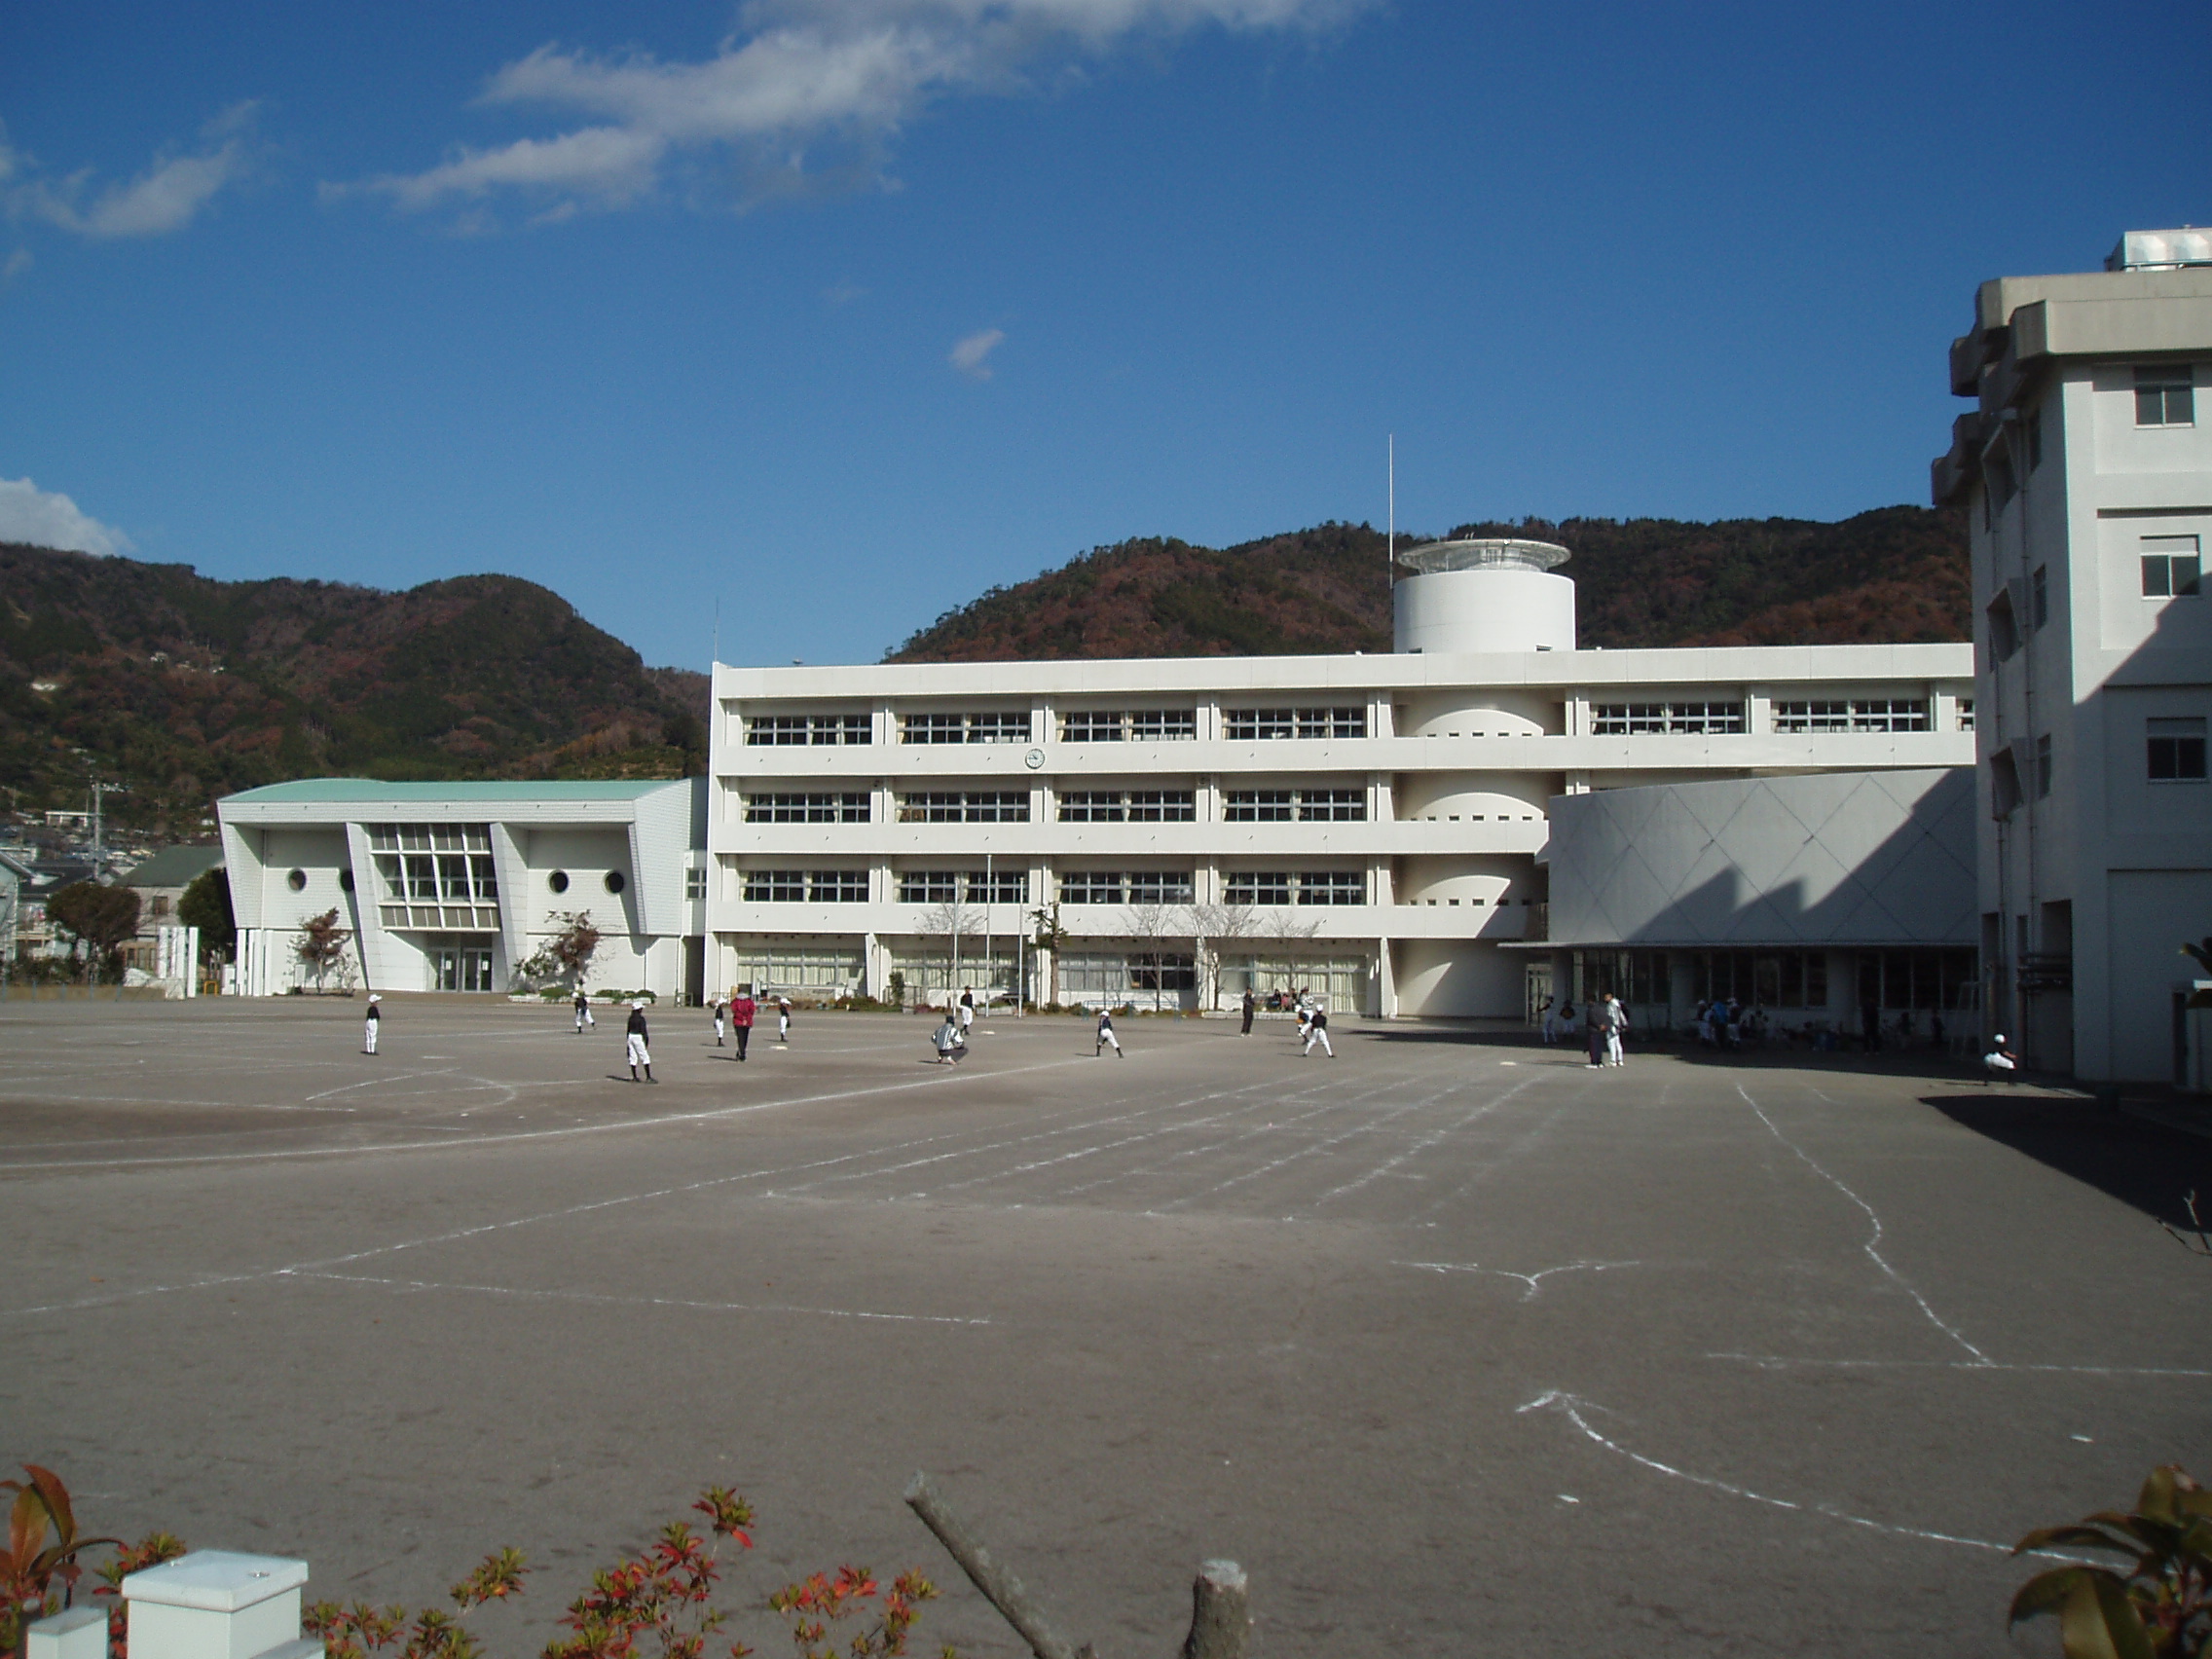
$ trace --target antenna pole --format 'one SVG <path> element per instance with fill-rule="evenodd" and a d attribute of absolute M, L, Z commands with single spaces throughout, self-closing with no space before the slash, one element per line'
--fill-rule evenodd
<path fill-rule="evenodd" d="M 1388 563 L 1387 575 L 1394 575 L 1394 432 L 1387 439 L 1387 463 L 1388 530 L 1386 559 Z"/>
<path fill-rule="evenodd" d="M 714 613 L 712 654 L 710 668 L 719 661 L 719 593 L 715 598 Z"/>

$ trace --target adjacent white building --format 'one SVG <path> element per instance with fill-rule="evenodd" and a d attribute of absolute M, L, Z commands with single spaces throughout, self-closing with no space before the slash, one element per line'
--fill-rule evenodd
<path fill-rule="evenodd" d="M 1520 1016 L 1549 986 L 1546 908 L 1554 798 L 1631 786 L 1970 764 L 1974 718 L 1972 652 L 1964 644 L 1608 651 L 1577 649 L 1566 549 L 1526 541 L 1453 541 L 1405 551 L 1394 573 L 1395 649 L 1391 654 L 715 669 L 706 982 L 805 990 L 944 995 L 959 983 L 1011 985 L 1017 940 L 1029 997 L 1196 1006 L 1282 985 L 1309 986 L 1370 1015 Z"/>
<path fill-rule="evenodd" d="M 247 995 L 282 994 L 307 979 L 297 953 L 305 922 L 333 910 L 351 937 L 342 972 L 366 989 L 507 992 L 519 969 L 564 928 L 566 915 L 586 914 L 604 937 L 586 984 L 675 997 L 699 994 L 704 916 L 704 781 L 391 783 L 361 779 L 314 779 L 253 789 L 217 803 L 239 938 L 238 985 Z"/>
<path fill-rule="evenodd" d="M 1966 509 L 1972 533 L 1981 828 L 1978 875 L 1981 947 L 1996 988 L 1992 1011 L 2031 1063 L 2096 1081 L 2181 1080 L 2185 1071 L 2181 941 L 2212 936 L 2212 785 L 2207 782 L 2207 721 L 2212 719 L 2212 624 L 2202 579 L 2205 541 L 2212 536 L 2212 422 L 2204 400 L 2212 352 L 2212 232 L 2129 232 L 2102 272 L 1992 279 L 1977 289 L 1972 329 L 1950 347 L 1951 390 L 1975 401 L 1932 470 L 1935 501 Z"/>

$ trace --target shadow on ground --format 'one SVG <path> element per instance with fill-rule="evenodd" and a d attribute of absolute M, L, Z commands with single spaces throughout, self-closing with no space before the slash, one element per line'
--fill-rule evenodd
<path fill-rule="evenodd" d="M 2199 1195 L 2199 1211 L 2212 1210 L 2212 1143 L 2081 1099 L 1990 1092 L 1925 1095 L 1922 1102 L 1970 1129 L 2104 1192 L 2165 1224 L 2186 1231 L 2194 1228 L 2185 1201 L 2191 1194 Z"/>

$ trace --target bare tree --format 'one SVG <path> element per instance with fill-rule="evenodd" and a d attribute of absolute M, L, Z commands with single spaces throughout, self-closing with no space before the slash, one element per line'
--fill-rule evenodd
<path fill-rule="evenodd" d="M 1045 956 L 1049 972 L 1047 1005 L 1057 1008 L 1059 1001 L 1059 970 L 1060 954 L 1069 934 L 1061 923 L 1059 902 L 1054 902 L 1048 905 L 1041 905 L 1031 911 L 1030 919 L 1034 929 L 1031 939 L 1032 945 Z"/>
<path fill-rule="evenodd" d="M 1206 981 L 1208 1006 L 1218 1008 L 1221 994 L 1221 977 L 1227 956 L 1239 941 L 1249 939 L 1257 932 L 1259 920 L 1252 906 L 1241 903 L 1210 903 L 1194 905 L 1192 913 L 1197 951 Z"/>
<path fill-rule="evenodd" d="M 958 998 L 957 982 L 962 939 L 977 934 L 981 924 L 981 911 L 962 899 L 953 898 L 923 911 L 918 923 L 919 932 L 926 940 L 942 940 L 947 968 L 948 1006 Z M 922 1000 L 927 1001 L 926 985 Z"/>
<path fill-rule="evenodd" d="M 1288 907 L 1271 908 L 1264 927 L 1282 979 L 1288 982 L 1295 976 L 1299 959 L 1303 954 L 1300 947 L 1312 940 L 1319 931 L 1320 918 L 1300 922 L 1294 909 Z"/>
<path fill-rule="evenodd" d="M 1185 936 L 1180 907 L 1157 903 L 1138 903 L 1126 906 L 1128 934 L 1142 945 L 1152 962 L 1155 1012 L 1160 1012 L 1164 949 L 1167 942 Z"/>

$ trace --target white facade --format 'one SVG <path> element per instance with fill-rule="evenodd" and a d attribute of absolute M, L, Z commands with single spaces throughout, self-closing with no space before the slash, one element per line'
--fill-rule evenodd
<path fill-rule="evenodd" d="M 557 916 L 585 912 L 604 937 L 585 982 L 592 987 L 649 989 L 666 999 L 696 993 L 704 910 L 702 866 L 704 782 L 411 783 L 321 778 L 247 791 L 217 803 L 239 934 L 238 988 L 245 995 L 280 994 L 308 980 L 295 952 L 305 921 L 334 909 L 352 936 L 343 973 L 368 989 L 508 991 L 518 969 L 562 929 Z"/>
<path fill-rule="evenodd" d="M 715 669 L 707 983 L 884 992 L 897 973 L 909 995 L 1010 980 L 1014 941 L 1055 903 L 1063 937 L 1054 964 L 1028 969 L 1026 995 L 1191 1006 L 1282 985 L 1312 986 L 1341 1007 L 1382 1015 L 1519 1016 L 1529 997 L 1530 954 L 1501 947 L 1543 938 L 1552 797 L 1639 784 L 1968 764 L 1972 755 L 1970 647 L 1938 645 L 1577 651 L 1570 582 L 1548 570 L 1565 553 L 1527 543 L 1452 543 L 1408 552 L 1396 592 L 1398 651 L 1376 655 Z M 953 921 L 964 921 L 958 976 L 949 962 Z"/>
<path fill-rule="evenodd" d="M 1991 280 L 1977 290 L 1974 328 L 1951 346 L 1951 388 L 1978 405 L 1955 424 L 1953 448 L 1934 465 L 1934 498 L 1970 513 L 1976 614 L 1981 811 L 1979 896 L 1983 955 L 1995 970 L 1992 1013 L 2030 1062 L 2095 1081 L 2180 1080 L 2179 943 L 2212 935 L 2212 787 L 2205 779 L 2206 720 L 2212 717 L 2212 622 L 2200 571 L 2212 532 L 2212 409 L 2205 404 L 2212 357 L 2212 268 L 2129 269 L 2130 258 L 2189 245 L 2180 234 L 2131 234 L 2108 272 Z"/>

